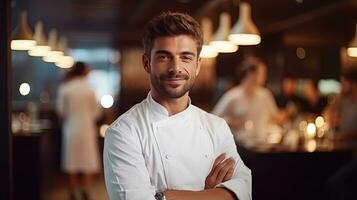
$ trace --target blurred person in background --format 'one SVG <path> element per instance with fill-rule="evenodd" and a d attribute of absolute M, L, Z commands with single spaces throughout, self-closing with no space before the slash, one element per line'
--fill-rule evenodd
<path fill-rule="evenodd" d="M 57 110 L 63 122 L 62 145 L 62 153 L 61 166 L 64 172 L 68 174 L 69 192 L 69 198 L 72 200 L 77 199 L 78 195 L 81 195 L 83 199 L 90 199 L 89 190 L 92 180 L 94 174 L 99 172 L 100 168 L 99 156 L 97 140 L 97 135 L 96 120 L 100 114 L 100 108 L 96 100 L 94 92 L 87 82 L 86 77 L 89 72 L 88 66 L 82 62 L 76 62 L 72 68 L 67 73 L 64 80 L 59 89 L 57 103 Z"/>
<path fill-rule="evenodd" d="M 281 86 L 281 92 L 275 96 L 276 101 L 279 108 L 284 114 L 285 112 L 285 116 L 289 117 L 291 120 L 295 118 L 298 114 L 302 112 L 305 107 L 306 103 L 303 98 L 299 97 L 297 94 L 297 79 L 290 76 L 285 76 L 282 81 Z"/>
<path fill-rule="evenodd" d="M 334 102 L 326 108 L 324 113 L 327 120 L 334 125 L 337 129 L 334 137 L 336 141 L 348 146 L 354 150 L 354 160 L 349 164 L 343 167 L 332 177 L 330 179 L 328 183 L 328 190 L 331 196 L 331 199 L 338 200 L 353 200 L 357 199 L 357 125 L 357 69 L 351 69 L 353 70 L 348 70 L 342 73 L 341 80 L 341 91 Z"/>
<path fill-rule="evenodd" d="M 212 113 L 222 117 L 227 121 L 233 133 L 237 133 L 242 130 L 249 129 L 256 138 L 262 140 L 266 139 L 268 132 L 268 123 L 275 121 L 279 121 L 279 114 L 278 109 L 272 94 L 268 89 L 262 87 L 266 80 L 266 66 L 259 58 L 250 57 L 246 59 L 236 68 L 241 70 L 239 74 L 242 78 L 240 84 L 231 89 L 224 94 L 215 106 Z"/>
<path fill-rule="evenodd" d="M 318 90 L 317 86 L 317 82 L 311 80 L 307 80 L 304 85 L 304 90 L 303 88 L 304 93 L 304 97 L 306 101 L 303 110 L 304 112 L 313 114 L 317 116 L 317 115 L 321 115 L 323 111 L 327 104 L 327 98 L 320 95 L 320 93 Z"/>

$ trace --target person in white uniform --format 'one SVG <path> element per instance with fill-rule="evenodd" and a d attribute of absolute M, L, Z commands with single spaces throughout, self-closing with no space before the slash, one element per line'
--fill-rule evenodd
<path fill-rule="evenodd" d="M 80 188 L 84 199 L 89 199 L 88 188 L 91 183 L 92 175 L 100 171 L 100 166 L 97 139 L 96 119 L 100 114 L 100 109 L 95 97 L 94 91 L 90 87 L 86 79 L 89 69 L 83 62 L 76 62 L 66 76 L 65 82 L 59 88 L 57 104 L 57 110 L 59 114 L 63 119 L 62 150 L 62 155 L 61 168 L 68 174 L 68 178 L 70 193 L 70 199 L 75 199 Z M 83 174 L 83 180 L 80 180 L 79 173 Z"/>
<path fill-rule="evenodd" d="M 246 200 L 251 199 L 251 172 L 244 164 L 237 152 L 235 143 L 229 128 L 223 119 L 208 113 L 191 104 L 189 93 L 200 70 L 200 60 L 199 56 L 202 46 L 202 35 L 198 22 L 188 15 L 180 13 L 165 12 L 151 20 L 146 27 L 143 38 L 144 52 L 142 59 L 144 68 L 150 77 L 151 89 L 146 99 L 141 102 L 119 117 L 106 131 L 103 157 L 104 161 L 105 182 L 110 199 L 115 200 L 172 200 L 176 199 L 185 200 L 217 200 L 222 199 L 231 200 L 235 199 Z"/>
<path fill-rule="evenodd" d="M 212 113 L 222 117 L 227 121 L 234 134 L 239 134 L 240 131 L 246 131 L 260 141 L 265 141 L 267 137 L 269 122 L 278 121 L 279 116 L 279 112 L 272 93 L 267 89 L 261 86 L 265 83 L 266 77 L 266 66 L 259 58 L 249 57 L 244 60 L 241 65 L 241 73 L 242 79 L 240 84 L 231 89 L 223 95 L 214 108 Z"/>

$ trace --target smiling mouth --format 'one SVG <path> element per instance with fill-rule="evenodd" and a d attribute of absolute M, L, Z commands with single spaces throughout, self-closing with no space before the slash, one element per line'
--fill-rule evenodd
<path fill-rule="evenodd" d="M 171 87 L 175 88 L 178 87 L 184 83 L 182 82 L 186 80 L 183 78 L 166 78 L 162 80 L 164 81 L 162 82 L 164 82 Z"/>

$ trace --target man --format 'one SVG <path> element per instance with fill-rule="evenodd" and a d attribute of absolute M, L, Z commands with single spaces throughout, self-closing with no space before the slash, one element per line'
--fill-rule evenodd
<path fill-rule="evenodd" d="M 249 134 L 253 136 L 260 141 L 265 142 L 268 135 L 268 125 L 272 122 L 279 122 L 279 112 L 271 92 L 267 89 L 263 87 L 266 79 L 266 66 L 260 59 L 252 57 L 247 57 L 240 65 L 240 70 L 241 79 L 240 84 L 227 91 L 217 103 L 212 112 L 213 113 L 226 119 L 232 131 L 237 137 L 240 131 L 241 132 L 245 130 L 249 132 Z M 251 127 L 247 127 L 250 121 L 252 123 Z"/>
<path fill-rule="evenodd" d="M 341 93 L 337 96 L 336 100 L 325 109 L 324 115 L 329 122 L 334 126 L 337 126 L 337 131 L 334 136 L 334 139 L 338 142 L 354 150 L 354 159 L 348 164 L 340 168 L 329 180 L 327 185 L 330 196 L 330 199 L 342 200 L 348 200 L 357 199 L 357 193 L 356 189 L 357 185 L 357 125 L 356 121 L 357 117 L 357 68 L 353 68 L 343 72 L 341 78 Z"/>
<path fill-rule="evenodd" d="M 151 89 L 146 99 L 133 107 L 117 119 L 108 130 L 106 134 L 104 150 L 104 167 L 107 190 L 111 199 L 132 200 L 150 200 L 161 199 L 172 200 L 176 199 L 183 200 L 216 200 L 251 199 L 251 173 L 240 158 L 237 152 L 232 135 L 224 120 L 214 116 L 190 104 L 189 92 L 200 70 L 200 60 L 199 55 L 202 45 L 202 35 L 197 22 L 191 17 L 185 14 L 168 12 L 156 17 L 150 21 L 144 33 L 143 42 L 145 51 L 142 59 L 145 71 L 150 75 Z"/>

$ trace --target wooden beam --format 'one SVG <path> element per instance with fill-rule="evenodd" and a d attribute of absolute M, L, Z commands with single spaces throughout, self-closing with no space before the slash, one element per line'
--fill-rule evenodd
<path fill-rule="evenodd" d="M 11 84 L 10 80 L 11 74 L 10 49 L 10 16 L 11 18 L 10 9 L 10 0 L 2 0 L 0 3 L 0 42 L 0 62 L 0 199 L 8 200 L 12 200 L 12 150 L 11 123 L 11 97 L 10 93 L 11 89 Z"/>

